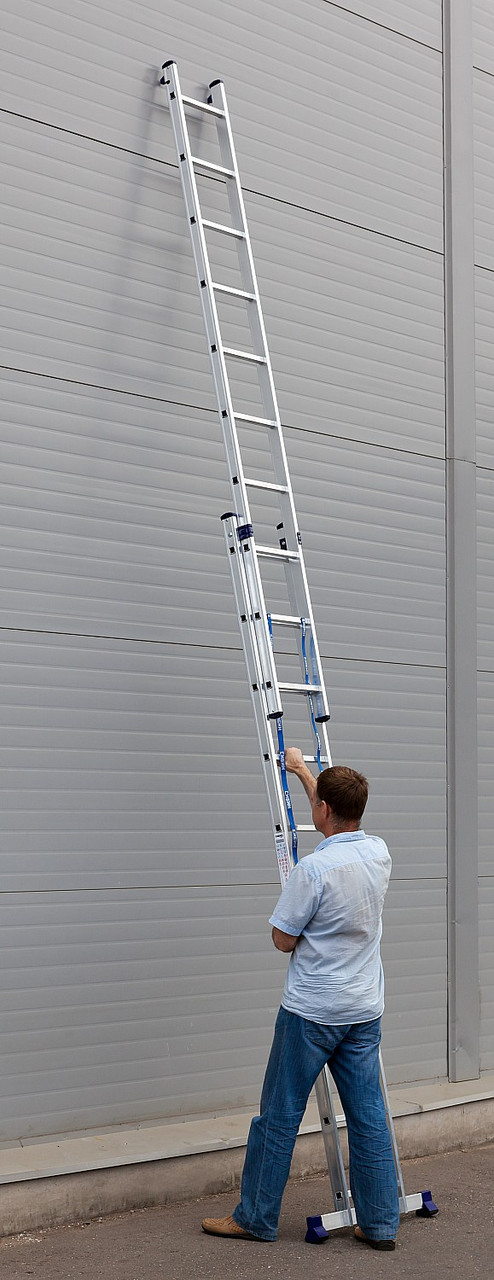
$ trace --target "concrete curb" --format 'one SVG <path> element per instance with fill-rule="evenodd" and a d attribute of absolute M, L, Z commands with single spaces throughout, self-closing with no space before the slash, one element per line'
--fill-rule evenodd
<path fill-rule="evenodd" d="M 235 1191 L 239 1184 L 244 1154 L 244 1144 L 220 1150 L 210 1150 L 196 1154 L 88 1170 L 57 1176 L 33 1178 L 0 1185 L 0 1235 L 4 1236 L 86 1220 L 139 1208 L 177 1204 L 222 1192 Z M 436 1154 L 461 1148 L 471 1148 L 494 1140 L 494 1099 L 490 1098 L 397 1116 L 394 1123 L 402 1160 Z M 323 1147 L 319 1133 L 311 1132 L 299 1135 L 292 1163 L 291 1176 L 297 1179 L 326 1171 Z M 340 1133 L 345 1160 L 347 1155 L 346 1131 L 342 1126 Z M 407 1188 L 407 1192 L 422 1190 L 421 1186 Z M 329 1208 L 321 1204 L 320 1213 L 327 1212 Z"/>

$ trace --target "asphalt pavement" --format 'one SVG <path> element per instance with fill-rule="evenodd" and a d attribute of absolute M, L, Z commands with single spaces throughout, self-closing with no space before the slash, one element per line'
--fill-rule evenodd
<path fill-rule="evenodd" d="M 403 1163 L 406 1193 L 430 1189 L 441 1212 L 429 1220 L 410 1215 L 402 1221 L 395 1252 L 381 1254 L 355 1241 L 351 1230 L 338 1231 L 322 1244 L 305 1245 L 305 1216 L 329 1212 L 328 1179 L 323 1175 L 289 1183 L 285 1194 L 278 1241 L 270 1244 L 205 1236 L 199 1227 L 202 1216 L 226 1216 L 236 1204 L 235 1192 L 175 1206 L 139 1210 L 50 1230 L 33 1232 L 0 1240 L 0 1280 L 154 1280 L 311 1280 L 406 1280 L 474 1280 L 494 1280 L 494 1143 L 466 1151 L 458 1151 Z"/>

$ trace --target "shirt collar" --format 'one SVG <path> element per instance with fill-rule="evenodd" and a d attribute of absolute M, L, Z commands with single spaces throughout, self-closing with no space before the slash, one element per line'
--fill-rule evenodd
<path fill-rule="evenodd" d="M 326 837 L 316 848 L 315 852 L 322 850 L 332 843 L 347 842 L 358 840 L 366 838 L 365 832 L 361 830 L 357 830 L 338 833 L 332 836 Z"/>

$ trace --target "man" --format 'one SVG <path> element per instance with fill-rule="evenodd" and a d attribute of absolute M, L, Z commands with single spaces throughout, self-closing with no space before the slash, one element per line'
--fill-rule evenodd
<path fill-rule="evenodd" d="M 337 1088 L 346 1117 L 350 1152 L 350 1183 L 357 1219 L 356 1238 L 376 1249 L 394 1249 L 399 1219 L 397 1179 L 379 1080 L 380 1019 L 384 1006 L 384 985 L 380 951 L 382 910 L 392 862 L 384 841 L 360 831 L 360 821 L 367 801 L 368 785 L 364 776 L 345 766 L 328 767 L 315 780 L 297 747 L 286 751 L 286 768 L 300 778 L 311 804 L 314 825 L 324 838 L 313 853 L 296 864 L 270 918 L 274 947 L 291 955 L 261 1097 L 260 1114 L 251 1123 L 242 1179 L 241 1199 L 232 1216 L 222 1219 L 205 1219 L 201 1225 L 206 1233 L 274 1242 L 296 1135 L 314 1082 L 327 1062 Z"/>

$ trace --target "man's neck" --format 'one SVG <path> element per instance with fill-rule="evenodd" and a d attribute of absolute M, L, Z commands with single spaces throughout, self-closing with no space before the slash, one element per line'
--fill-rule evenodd
<path fill-rule="evenodd" d="M 355 823 L 343 824 L 337 823 L 330 819 L 324 826 L 322 833 L 326 839 L 327 838 L 349 832 L 355 832 L 359 830 L 359 824 Z"/>

